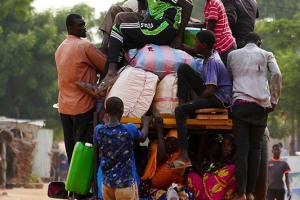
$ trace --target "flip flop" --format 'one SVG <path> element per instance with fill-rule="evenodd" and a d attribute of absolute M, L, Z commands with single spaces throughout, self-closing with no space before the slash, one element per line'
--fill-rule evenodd
<path fill-rule="evenodd" d="M 176 160 L 169 163 L 169 169 L 180 169 L 190 167 L 192 166 L 191 162 L 186 163 L 182 161 L 178 160 Z"/>
<path fill-rule="evenodd" d="M 95 92 L 96 95 L 101 96 L 105 96 L 108 88 L 112 86 L 116 81 L 118 79 L 119 75 L 115 75 L 117 76 L 113 77 L 111 81 L 109 82 L 102 81 L 98 87 Z"/>
<path fill-rule="evenodd" d="M 95 89 L 96 85 L 93 85 L 89 83 L 83 82 L 75 82 L 78 87 L 83 91 L 87 93 L 97 99 L 101 98 L 100 97 L 95 91 L 96 87 Z"/>

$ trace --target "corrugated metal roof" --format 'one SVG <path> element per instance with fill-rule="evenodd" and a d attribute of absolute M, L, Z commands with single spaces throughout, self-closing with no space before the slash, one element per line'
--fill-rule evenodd
<path fill-rule="evenodd" d="M 43 119 L 37 120 L 32 120 L 24 119 L 20 119 L 8 118 L 4 116 L 0 116 L 0 122 L 10 122 L 23 123 L 35 125 L 41 127 L 45 126 L 45 121 L 47 121 Z"/>

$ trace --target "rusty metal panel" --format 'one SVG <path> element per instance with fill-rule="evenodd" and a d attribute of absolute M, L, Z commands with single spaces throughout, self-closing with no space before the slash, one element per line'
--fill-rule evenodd
<path fill-rule="evenodd" d="M 34 158 L 33 165 L 32 173 L 37 176 L 40 177 L 46 178 L 50 178 L 51 164 L 51 153 L 53 141 L 53 130 L 49 129 L 39 129 L 37 132 L 36 139 L 35 137 L 36 146 Z"/>

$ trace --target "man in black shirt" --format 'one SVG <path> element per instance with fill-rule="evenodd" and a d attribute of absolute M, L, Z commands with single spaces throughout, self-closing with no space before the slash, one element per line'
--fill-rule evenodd
<path fill-rule="evenodd" d="M 253 32 L 254 30 L 255 19 L 259 17 L 258 5 L 257 4 L 256 0 L 222 0 L 223 3 L 225 8 L 229 23 L 232 33 L 236 40 L 237 48 L 241 48 L 244 47 L 245 43 L 244 41 L 245 37 L 249 32 Z"/>

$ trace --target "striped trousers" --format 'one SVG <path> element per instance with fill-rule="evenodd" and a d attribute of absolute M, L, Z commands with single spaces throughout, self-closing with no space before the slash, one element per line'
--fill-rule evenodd
<path fill-rule="evenodd" d="M 119 63 L 123 57 L 122 52 L 127 51 L 134 48 L 141 48 L 147 44 L 152 43 L 150 44 L 163 45 L 169 45 L 173 40 L 176 34 L 176 30 L 173 25 L 169 20 L 165 19 L 161 19 L 157 20 L 148 18 L 141 22 L 131 23 L 123 23 L 114 25 L 111 32 L 109 43 L 108 57 L 106 61 L 111 62 Z"/>

